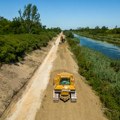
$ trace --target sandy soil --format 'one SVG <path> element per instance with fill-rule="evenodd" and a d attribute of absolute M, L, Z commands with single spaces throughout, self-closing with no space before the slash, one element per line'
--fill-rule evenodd
<path fill-rule="evenodd" d="M 0 116 L 2 115 L 5 110 L 11 102 L 14 97 L 18 92 L 19 91 L 27 84 L 30 78 L 31 78 L 38 67 L 41 64 L 45 57 L 46 56 L 53 45 L 53 41 L 57 38 L 54 38 L 54 40 L 49 42 L 49 45 L 46 47 L 44 47 L 40 50 L 36 50 L 29 54 L 27 54 L 23 61 L 19 62 L 21 63 L 11 64 L 12 65 L 5 64 L 0 67 Z M 18 96 L 19 98 L 19 95 Z"/>
<path fill-rule="evenodd" d="M 59 45 L 59 49 L 57 53 L 57 57 L 55 61 L 54 60 L 53 68 L 51 74 L 51 78 L 45 93 L 44 100 L 43 98 L 42 104 L 36 115 L 36 120 L 106 120 L 106 119 L 103 114 L 102 108 L 99 99 L 87 84 L 85 84 L 85 82 L 82 78 L 78 73 L 78 68 L 70 52 L 67 48 L 66 44 L 62 45 L 63 44 Z M 62 71 L 67 71 L 74 74 L 76 80 L 77 96 L 77 103 L 72 103 L 69 101 L 64 103 L 63 101 L 59 101 L 58 103 L 54 103 L 52 100 L 53 82 L 52 80 L 55 75 L 56 74 Z"/>

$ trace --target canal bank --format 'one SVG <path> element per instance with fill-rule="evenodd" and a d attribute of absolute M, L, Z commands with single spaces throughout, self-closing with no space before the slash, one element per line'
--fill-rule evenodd
<path fill-rule="evenodd" d="M 79 46 L 79 39 L 76 40 L 75 38 L 67 37 L 67 40 L 69 44 L 70 48 L 70 49 L 74 54 L 78 64 L 79 68 L 79 73 L 86 78 L 87 83 L 95 90 L 97 95 L 99 95 L 104 107 L 105 113 L 110 120 L 119 120 L 120 116 L 120 102 L 119 104 L 120 96 L 120 79 L 119 81 L 120 75 L 120 60 L 111 59 L 109 58 L 103 54 L 93 49 L 88 48 L 80 44 Z"/>
<path fill-rule="evenodd" d="M 100 52 L 110 58 L 113 59 L 118 60 L 116 59 L 120 60 L 120 47 L 109 43 L 100 41 L 94 40 L 90 38 L 85 37 L 77 35 L 78 34 L 74 34 L 74 37 L 78 38 L 80 41 L 80 45 L 83 46 L 87 47 L 96 51 Z"/>

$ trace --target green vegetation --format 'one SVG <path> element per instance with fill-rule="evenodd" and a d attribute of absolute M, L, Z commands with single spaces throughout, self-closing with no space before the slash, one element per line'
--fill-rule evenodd
<path fill-rule="evenodd" d="M 44 32 L 38 35 L 30 34 L 11 35 L 0 35 L 0 62 L 3 63 L 11 63 L 21 60 L 23 56 L 24 56 L 26 52 L 28 52 L 32 51 L 36 49 L 40 49 L 42 47 L 46 47 L 49 41 L 52 37 L 56 36 L 56 33 L 54 32 Z"/>
<path fill-rule="evenodd" d="M 46 47 L 49 41 L 50 40 L 58 34 L 61 32 L 60 28 L 56 28 L 46 29 L 46 26 L 42 26 L 41 22 L 40 21 L 40 15 L 36 6 L 31 4 L 27 4 L 29 5 L 25 6 L 23 12 L 20 9 L 19 12 L 19 17 L 15 17 L 12 21 L 5 19 L 7 18 L 1 17 L 0 18 L 0 63 L 14 63 L 14 62 L 22 60 L 26 52 L 29 52 L 36 49 L 40 49 L 42 47 Z"/>
<path fill-rule="evenodd" d="M 79 69 L 79 73 L 85 77 L 87 78 L 88 84 L 90 84 L 95 91 L 97 91 L 98 95 L 99 95 L 102 102 L 105 107 L 106 107 L 105 112 L 105 113 L 110 120 L 120 120 L 120 61 L 112 60 L 108 58 L 102 54 L 98 52 L 96 52 L 88 48 L 79 46 L 79 40 L 77 40 L 74 38 L 67 37 L 68 42 L 70 46 L 71 51 L 73 52 L 76 57 L 78 63 Z M 68 37 L 68 33 L 67 31 L 67 35 Z M 66 32 L 65 33 L 66 35 Z"/>
<path fill-rule="evenodd" d="M 117 25 L 116 27 L 112 29 L 108 29 L 108 27 L 102 26 L 104 27 L 100 28 L 98 26 L 93 29 L 89 28 L 90 27 L 84 28 L 80 28 L 76 30 L 73 30 L 74 32 L 82 36 L 84 36 L 95 39 L 96 40 L 104 41 L 118 45 L 120 45 L 120 28 L 117 28 Z"/>

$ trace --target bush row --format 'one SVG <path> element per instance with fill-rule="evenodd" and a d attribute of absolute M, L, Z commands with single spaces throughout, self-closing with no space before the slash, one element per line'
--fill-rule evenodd
<path fill-rule="evenodd" d="M 15 35 L 11 34 L 7 35 L 0 35 L 0 62 L 3 63 L 12 63 L 18 61 L 20 61 L 22 59 L 26 52 L 29 52 L 36 49 L 40 49 L 42 47 L 46 47 L 50 39 L 51 40 L 55 35 L 56 37 L 57 33 L 52 31 L 48 31 L 50 32 L 42 32 L 38 35 L 34 34 L 23 34 Z"/>

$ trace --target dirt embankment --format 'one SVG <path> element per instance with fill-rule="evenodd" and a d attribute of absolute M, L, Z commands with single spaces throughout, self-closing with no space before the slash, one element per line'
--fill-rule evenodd
<path fill-rule="evenodd" d="M 7 108 L 15 94 L 17 94 L 17 93 L 20 89 L 24 87 L 24 86 L 29 80 L 32 76 L 35 71 L 40 64 L 41 64 L 45 57 L 48 53 L 50 49 L 53 45 L 53 41 L 57 38 L 54 38 L 54 40 L 49 42 L 49 44 L 45 49 L 45 47 L 40 50 L 36 50 L 29 54 L 27 54 L 27 56 L 23 59 L 25 60 L 20 62 L 22 63 L 18 63 L 9 65 L 5 64 L 0 67 L 0 117 L 6 108 Z"/>
<path fill-rule="evenodd" d="M 50 77 L 50 72 L 52 68 L 53 64 L 53 62 L 57 56 L 58 55 L 56 55 L 60 39 L 60 36 L 58 36 L 56 40 L 53 44 L 51 48 L 47 54 L 44 60 L 39 66 L 29 81 L 24 90 L 23 88 L 22 91 L 21 97 L 20 95 L 19 97 L 17 93 L 17 95 L 12 101 L 8 108 L 7 109 L 4 113 L 1 118 L 1 120 L 34 120 L 36 113 L 39 108 L 41 104 L 42 99 L 44 95 L 44 92 L 48 84 Z M 21 91 L 19 92 L 20 94 L 21 92 Z"/>
<path fill-rule="evenodd" d="M 91 87 L 88 86 L 83 79 L 78 73 L 78 67 L 75 61 L 72 56 L 73 56 L 71 52 L 69 51 L 68 46 L 67 44 L 60 44 L 59 47 L 56 60 L 54 61 L 53 68 L 51 72 L 51 78 L 49 82 L 48 86 L 45 92 L 45 95 L 40 108 L 37 113 L 36 118 L 36 120 L 106 120 L 105 116 L 104 116 L 99 98 L 95 95 L 94 91 L 92 91 Z M 63 71 L 67 71 L 74 74 L 76 80 L 77 96 L 77 103 L 72 103 L 69 101 L 65 103 L 62 101 L 57 102 L 59 103 L 54 103 L 53 100 L 52 96 L 53 88 L 53 77 L 58 73 Z"/>

